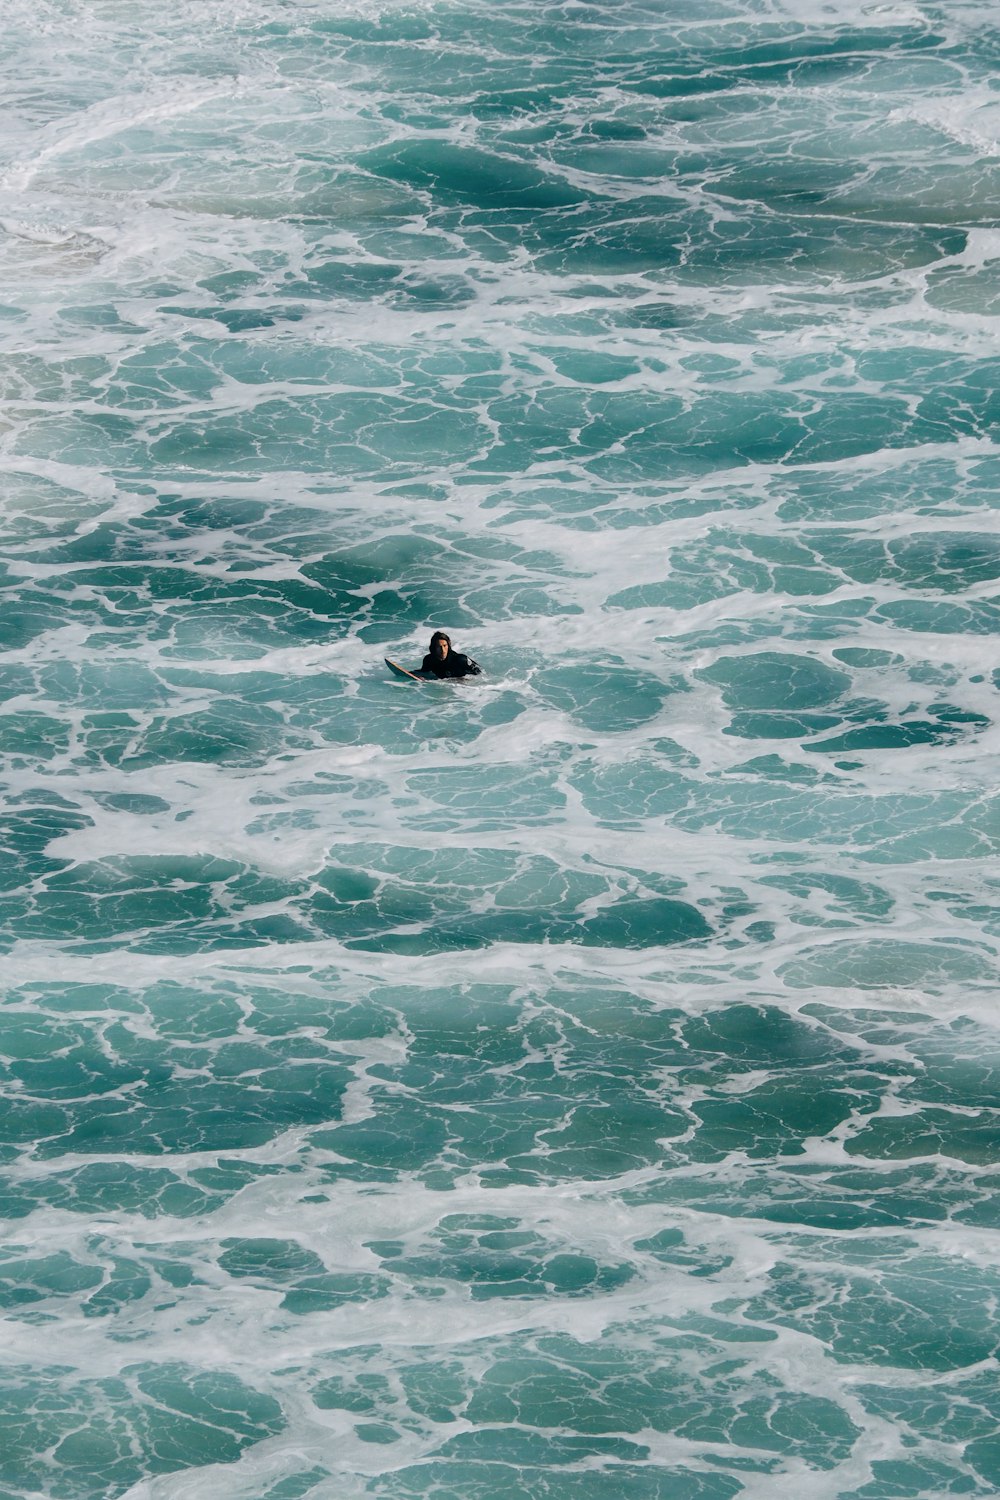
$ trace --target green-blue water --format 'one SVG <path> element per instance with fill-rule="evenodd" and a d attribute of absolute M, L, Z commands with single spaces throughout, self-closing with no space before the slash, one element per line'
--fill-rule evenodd
<path fill-rule="evenodd" d="M 1000 32 L 992 5 L 739 0 L 447 3 L 13 0 L 5 17 L 0 143 L 0 891 L 0 1500 L 932 1500 L 1000 1491 L 1000 1083 L 997 745 Z M 417 687 L 388 677 L 383 656 L 417 665 L 436 627 L 484 664 L 481 679 Z"/>

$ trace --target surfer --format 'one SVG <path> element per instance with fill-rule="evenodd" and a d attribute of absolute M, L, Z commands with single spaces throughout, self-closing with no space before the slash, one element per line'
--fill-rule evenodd
<path fill-rule="evenodd" d="M 450 637 L 442 631 L 436 631 L 431 637 L 429 653 L 424 657 L 419 675 L 441 678 L 450 677 L 459 678 L 468 675 L 477 675 L 481 673 L 481 669 L 475 661 L 465 654 L 452 650 Z"/>

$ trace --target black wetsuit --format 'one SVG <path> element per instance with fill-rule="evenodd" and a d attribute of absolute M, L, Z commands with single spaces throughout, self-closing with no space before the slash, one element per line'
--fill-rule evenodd
<path fill-rule="evenodd" d="M 459 678 L 469 675 L 477 675 L 481 673 L 481 668 L 473 659 L 462 653 L 449 650 L 444 660 L 440 660 L 431 653 L 425 655 L 420 671 L 421 675 L 443 678 Z"/>

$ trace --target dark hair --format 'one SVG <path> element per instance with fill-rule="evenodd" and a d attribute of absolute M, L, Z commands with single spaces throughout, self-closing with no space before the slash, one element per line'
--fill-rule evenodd
<path fill-rule="evenodd" d="M 430 644 L 430 648 L 433 652 L 434 644 L 439 640 L 443 640 L 451 648 L 451 640 L 448 634 L 440 630 L 434 632 L 431 638 Z"/>

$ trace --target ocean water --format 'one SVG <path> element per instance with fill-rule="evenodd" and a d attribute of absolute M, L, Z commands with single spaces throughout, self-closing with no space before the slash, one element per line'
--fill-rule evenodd
<path fill-rule="evenodd" d="M 1000 1493 L 1000 1019 L 997 1014 L 1000 493 L 1000 28 L 995 4 L 780 0 L 177 0 L 9 0 L 0 68 L 0 683 L 0 1218 L 0 1497 L 90 1500 L 901 1500 Z M 384 655 L 415 665 L 439 626 L 486 667 L 477 681 L 414 686 L 388 677 Z"/>

